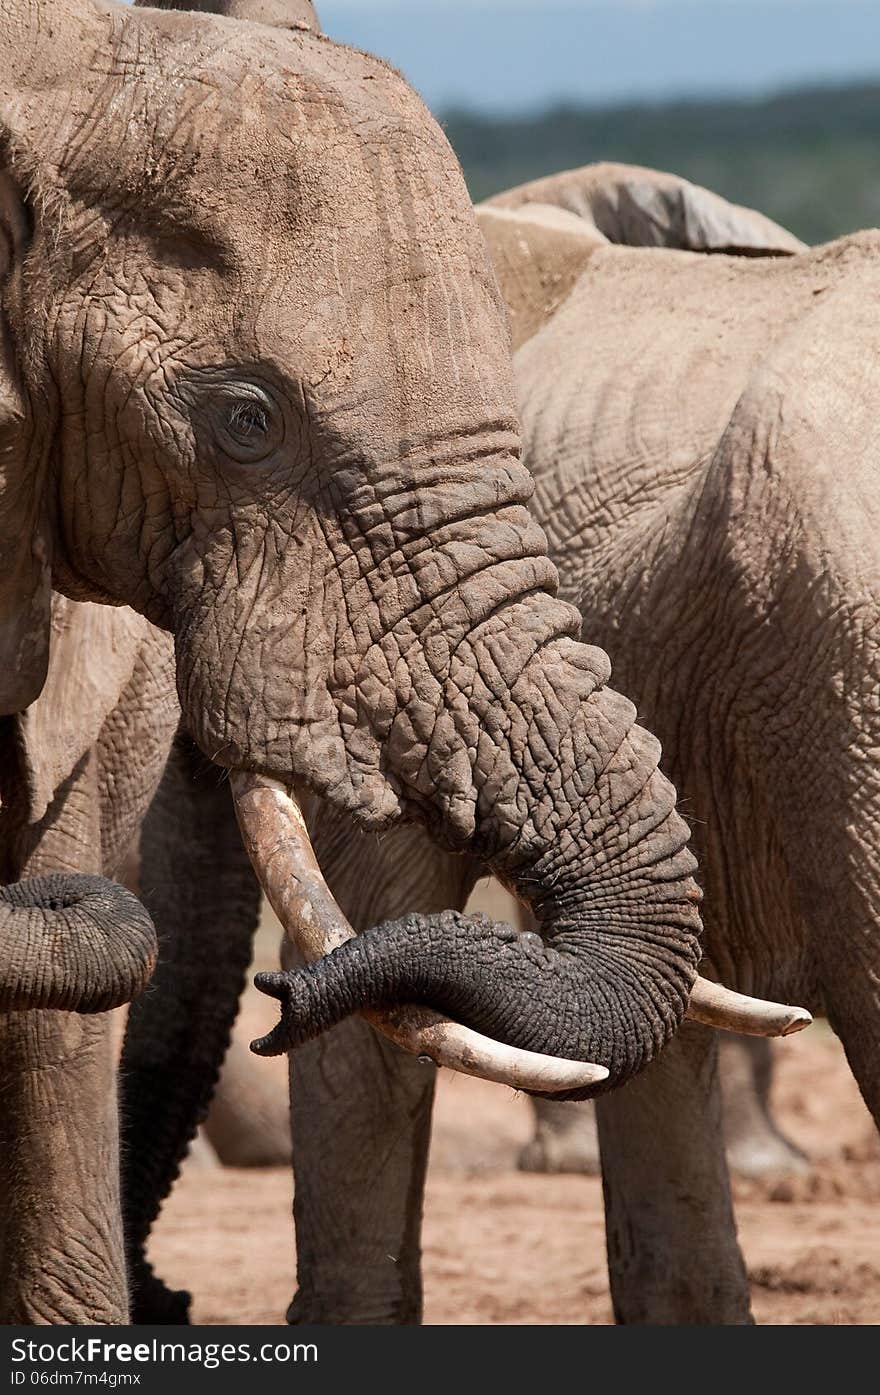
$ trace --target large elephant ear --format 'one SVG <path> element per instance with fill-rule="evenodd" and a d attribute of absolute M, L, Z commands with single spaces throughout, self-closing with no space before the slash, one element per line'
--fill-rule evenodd
<path fill-rule="evenodd" d="M 135 6 L 211 13 L 284 28 L 305 29 L 320 34 L 321 28 L 312 0 L 134 0 Z"/>
<path fill-rule="evenodd" d="M 489 199 L 485 206 L 518 210 L 529 204 L 553 205 L 584 220 L 612 244 L 640 247 L 662 247 L 708 253 L 761 256 L 792 255 L 805 250 L 805 244 L 770 219 L 752 209 L 732 204 L 714 193 L 677 176 L 640 167 L 604 162 L 534 180 Z"/>
<path fill-rule="evenodd" d="M 0 167 L 0 716 L 16 713 L 27 707 L 41 691 L 47 671 L 49 644 L 51 585 L 49 536 L 44 513 L 42 477 L 44 452 L 29 431 L 10 330 L 2 296 L 3 289 L 15 274 L 26 240 L 29 226 L 18 190 L 10 175 Z"/>

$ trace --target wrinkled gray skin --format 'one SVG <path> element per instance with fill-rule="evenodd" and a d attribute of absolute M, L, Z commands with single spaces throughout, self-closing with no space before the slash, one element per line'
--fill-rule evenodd
<path fill-rule="evenodd" d="M 606 655 L 577 641 L 579 614 L 558 599 L 543 536 L 526 510 L 532 481 L 521 463 L 505 313 L 458 167 L 439 129 L 400 78 L 383 64 L 305 31 L 79 0 L 47 0 L 0 0 L 0 549 L 0 712 L 18 714 L 39 698 L 51 653 L 51 587 L 72 599 L 126 604 L 173 635 L 183 722 L 205 758 L 303 786 L 365 835 L 422 825 L 445 847 L 481 860 L 530 901 L 548 946 L 540 957 L 502 926 L 464 926 L 448 951 L 430 920 L 407 935 L 402 993 L 430 964 L 435 1005 L 461 1001 L 473 1026 L 509 1042 L 604 1063 L 615 1085 L 644 1068 L 673 1037 L 684 1015 L 699 956 L 694 863 L 654 739 L 636 725 L 633 705 L 609 689 Z M 170 1166 L 132 1148 L 170 1063 L 154 1056 L 147 995 L 126 1046 L 125 1155 L 152 1186 Z M 186 1042 L 195 977 L 159 966 L 178 1013 L 160 1039 Z M 395 974 L 399 935 L 372 939 L 381 972 L 350 1005 L 366 1005 Z M 184 1059 L 170 1113 L 201 1092 L 196 1049 Z M 149 1208 L 134 1181 L 125 1199 L 130 1243 L 136 1250 Z M 174 854 L 156 844 L 156 885 L 174 880 Z"/>
<path fill-rule="evenodd" d="M 7 1324 L 127 1322 L 128 1302 L 120 1206 L 115 1044 L 107 1009 L 125 1002 L 149 980 L 156 953 L 155 936 L 143 910 L 126 891 L 97 879 L 114 875 L 157 786 L 178 718 L 170 640 L 130 611 L 75 604 L 57 596 L 52 601 L 52 656 L 41 696 L 23 713 L 0 721 L 0 763 L 4 989 L 0 996 L 0 1321 Z M 28 924 L 28 944 L 13 947 L 16 927 Z M 9 969 L 19 969 L 18 990 L 10 992 Z"/>
<path fill-rule="evenodd" d="M 693 817 L 706 891 L 707 956 L 721 977 L 744 991 L 796 999 L 831 1018 L 874 1119 L 880 1119 L 880 1013 L 877 934 L 880 897 L 876 833 L 880 794 L 876 764 L 880 667 L 876 621 L 880 571 L 880 501 L 873 425 L 880 397 L 876 316 L 880 245 L 875 232 L 788 257 L 760 260 L 605 246 L 591 248 L 560 307 L 523 340 L 515 359 L 528 460 L 536 478 L 535 502 L 567 595 L 589 616 L 664 744 L 665 758 Z M 615 1309 L 625 1319 L 741 1320 L 748 1311 L 747 1288 L 736 1258 L 717 1130 L 686 1127 L 689 1111 L 716 1111 L 704 1032 L 692 1029 L 648 1073 L 598 1109 Z M 527 246 L 530 266 L 555 256 L 537 204 L 551 199 L 568 210 L 597 173 L 588 170 L 527 186 L 501 199 Z M 488 209 L 481 217 L 504 279 L 512 270 L 502 221 Z M 622 318 L 619 307 L 635 299 L 640 314 Z M 684 1077 L 700 1087 L 682 1094 Z"/>

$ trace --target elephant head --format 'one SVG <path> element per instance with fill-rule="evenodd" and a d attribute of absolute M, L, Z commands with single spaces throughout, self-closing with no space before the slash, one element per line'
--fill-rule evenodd
<path fill-rule="evenodd" d="M 384 927 L 270 988 L 289 1000 L 283 1039 L 310 1034 L 349 1011 L 418 999 L 514 1046 L 600 1064 L 585 1080 L 621 1081 L 648 1062 L 678 1027 L 696 978 L 699 922 L 693 860 L 654 739 L 636 725 L 633 706 L 606 686 L 611 669 L 603 652 L 578 642 L 579 615 L 555 598 L 556 574 L 526 506 L 533 485 L 521 462 L 504 310 L 455 157 L 422 104 L 390 67 L 305 29 L 75 0 L 43 0 L 0 0 L 0 253 L 3 277 L 0 340 L 0 544 L 4 557 L 0 617 L 3 712 L 21 711 L 40 692 L 48 651 L 50 585 L 75 599 L 128 604 L 174 635 L 180 701 L 188 727 L 205 753 L 241 779 L 316 792 L 376 835 L 398 818 L 419 818 L 444 844 L 479 857 L 534 907 L 543 940 L 520 939 L 501 926 L 456 917 Z M 276 844 L 256 870 L 269 883 Z"/>

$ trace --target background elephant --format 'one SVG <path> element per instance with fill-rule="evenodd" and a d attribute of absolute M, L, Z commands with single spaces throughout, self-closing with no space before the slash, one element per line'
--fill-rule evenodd
<path fill-rule="evenodd" d="M 773 1058 L 771 1043 L 765 1039 L 724 1033 L 719 1040 L 719 1083 L 721 1092 L 723 1137 L 728 1166 L 732 1173 L 748 1178 L 775 1177 L 785 1174 L 804 1174 L 810 1169 L 807 1155 L 779 1128 L 771 1105 Z M 589 1102 L 562 1103 L 533 1099 L 533 1134 L 519 1152 L 518 1165 L 525 1172 L 600 1174 L 601 1166 L 596 1110 Z"/>
<path fill-rule="evenodd" d="M 233 1036 L 224 1061 L 218 1084 L 213 1094 L 203 1130 L 206 1139 L 221 1164 L 234 1167 L 276 1167 L 291 1163 L 291 1146 L 288 1098 L 274 1080 L 267 1079 L 265 1069 L 248 1051 L 246 1043 Z"/>
<path fill-rule="evenodd" d="M 557 576 L 526 505 L 533 485 L 521 461 L 504 310 L 458 167 L 438 127 L 394 71 L 303 28 L 273 28 L 205 15 L 161 13 L 93 0 L 62 0 L 45 24 L 45 0 L 2 0 L 0 7 L 0 219 L 3 224 L 0 541 L 6 560 L 0 599 L 1 711 L 15 715 L 38 700 L 52 655 L 51 587 L 72 599 L 128 605 L 173 636 L 178 694 L 191 745 L 181 744 L 145 830 L 169 798 L 202 787 L 210 813 L 201 835 L 223 849 L 231 958 L 244 963 L 254 889 L 241 872 L 230 802 L 209 762 L 230 770 L 232 787 L 275 801 L 280 787 L 298 786 L 350 827 L 351 844 L 372 852 L 377 832 L 405 847 L 418 827 L 459 855 L 448 907 L 477 866 L 495 871 L 536 910 L 542 940 L 460 916 L 408 917 L 271 986 L 304 1006 L 298 1028 L 312 1033 L 350 1008 L 417 1000 L 465 1018 L 496 1078 L 535 1055 L 574 1058 L 568 1078 L 619 1084 L 647 1066 L 677 1033 L 696 983 L 699 922 L 688 831 L 632 705 L 609 688 L 606 655 L 576 640 L 580 615 L 553 595 Z M 176 1142 L 223 1054 L 238 987 L 203 938 L 191 937 L 204 962 L 160 960 L 156 991 L 133 1006 L 124 1054 L 125 1208 L 133 1257 L 177 1165 Z M 152 912 L 182 879 L 161 829 L 144 843 L 144 897 Z M 319 1314 L 329 1294 L 319 1283 L 301 1290 L 300 1315 Z M 210 921 L 210 909 L 173 903 L 174 918 Z M 299 847 L 299 817 L 287 802 L 285 829 Z M 466 1036 L 448 1022 L 441 1034 L 461 1052 Z M 403 1068 L 423 1083 L 426 1073 L 414 1056 Z"/>
<path fill-rule="evenodd" d="M 420 1307 L 418 1276 L 420 1188 L 425 1166 L 433 1087 L 432 1075 L 376 1041 L 362 1024 L 351 1022 L 291 1054 L 299 1288 L 288 1315 L 290 1321 L 361 1322 L 417 1320 Z M 617 1316 L 621 1321 L 748 1321 L 749 1305 L 745 1271 L 736 1244 L 723 1146 L 715 1035 L 691 1024 L 646 1074 L 643 1088 L 634 1084 L 607 1098 L 616 1132 L 606 1131 L 609 1254 Z M 345 821 L 326 806 L 313 812 L 312 836 L 333 893 L 356 925 L 416 908 L 427 914 L 442 904 L 464 904 L 472 882 L 460 860 L 432 850 L 417 829 L 362 851 Z M 527 342 L 558 313 L 608 238 L 567 208 L 481 213 L 511 315 L 514 345 Z M 617 224 L 631 236 L 639 202 L 658 238 L 714 242 L 737 251 L 794 253 L 801 245 L 766 220 L 671 177 L 633 170 L 612 189 L 608 167 L 590 172 L 593 196 L 631 212 Z M 623 308 L 642 305 L 639 297 L 613 306 L 617 332 L 640 316 Z M 663 1208 L 662 1243 L 652 1244 L 656 1207 Z M 662 1164 L 644 1142 L 655 1135 L 667 1150 Z M 714 264 L 716 259 L 658 252 L 631 256 L 680 256 L 683 261 Z M 614 613 L 626 627 L 626 598 L 616 597 Z M 736 266 L 772 269 L 776 263 L 741 259 Z M 632 373 L 624 388 L 637 400 L 638 374 Z M 591 344 L 589 325 L 580 328 L 580 344 Z M 731 265 L 731 257 L 718 256 L 718 267 Z"/>
<path fill-rule="evenodd" d="M 101 879 L 115 874 L 158 782 L 178 718 L 169 638 L 128 610 L 76 603 L 55 595 L 51 605 L 52 648 L 43 691 L 24 713 L 2 720 L 2 905 L 4 948 L 0 1010 L 0 1312 L 4 1324 L 126 1322 L 128 1305 L 120 1208 L 115 1044 L 109 1009 L 128 1001 L 148 982 L 158 953 L 155 932 L 144 910 L 130 894 Z"/>
<path fill-rule="evenodd" d="M 543 178 L 490 199 L 479 210 L 511 311 L 515 346 L 532 336 L 569 293 L 593 247 L 608 244 L 756 257 L 790 256 L 806 250 L 802 242 L 757 211 L 732 205 L 713 193 L 671 174 L 609 162 Z M 771 1049 L 768 1041 L 725 1038 L 720 1043 L 725 1138 L 730 1164 L 747 1175 L 804 1168 L 803 1154 L 780 1133 L 769 1112 Z M 592 1110 L 535 1101 L 535 1134 L 520 1161 L 528 1171 L 599 1171 L 598 1139 Z M 539 288 L 534 277 L 541 260 L 539 232 L 524 243 L 520 229 L 524 217 L 544 224 L 543 244 L 550 252 L 551 271 L 545 265 Z M 552 535 L 553 522 L 538 514 Z M 523 918 L 524 928 L 532 928 L 527 914 Z"/>
<path fill-rule="evenodd" d="M 874 1119 L 880 1115 L 876 815 L 878 507 L 873 424 L 880 386 L 873 307 L 879 262 L 877 234 L 866 233 L 790 257 L 759 259 L 602 245 L 590 212 L 597 177 L 608 184 L 608 204 L 626 199 L 608 167 L 568 173 L 504 195 L 480 215 L 502 279 L 529 309 L 515 363 L 528 460 L 537 480 L 534 505 L 560 569 L 561 586 L 615 654 L 616 670 L 663 741 L 665 764 L 681 789 L 701 856 L 708 957 L 718 973 L 749 991 L 794 995 L 830 1017 Z M 743 1271 L 735 1267 L 727 1185 L 719 1162 L 712 1064 L 704 1032 L 694 1027 L 640 1080 L 598 1105 L 614 1307 L 621 1320 L 740 1320 L 749 1310 Z M 547 304 L 546 278 L 558 255 L 566 292 Z M 637 171 L 622 174 L 649 195 L 658 183 Z M 572 273 L 579 221 L 584 221 L 581 269 Z M 737 1283 L 717 1284 L 720 1253 Z M 635 301 L 640 313 L 623 317 L 620 306 Z"/>

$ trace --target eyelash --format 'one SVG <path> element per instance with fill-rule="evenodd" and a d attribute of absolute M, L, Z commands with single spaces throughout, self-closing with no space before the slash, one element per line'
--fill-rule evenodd
<path fill-rule="evenodd" d="M 228 420 L 230 428 L 239 431 L 245 436 L 251 436 L 257 433 L 267 434 L 269 430 L 269 419 L 265 409 L 255 402 L 243 402 L 234 406 L 230 412 Z"/>

